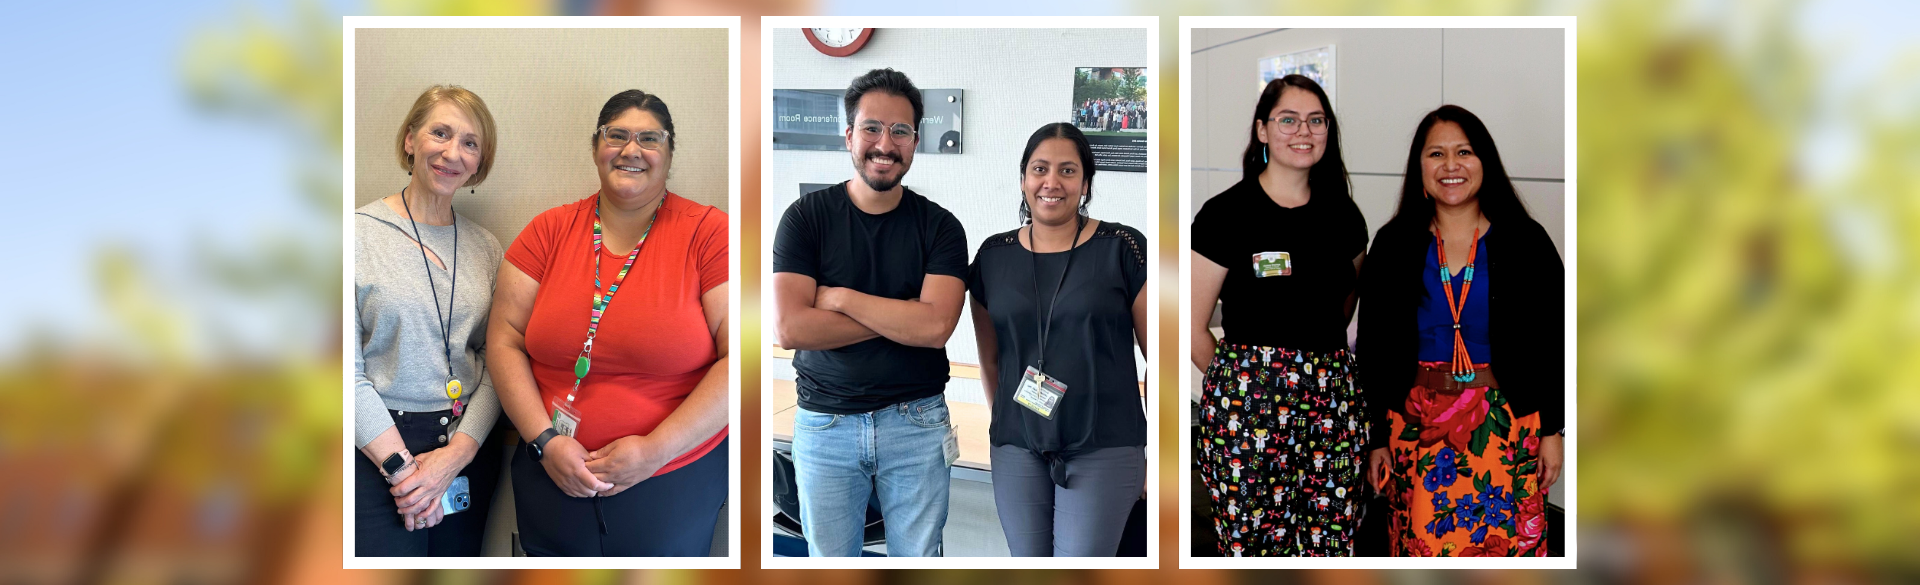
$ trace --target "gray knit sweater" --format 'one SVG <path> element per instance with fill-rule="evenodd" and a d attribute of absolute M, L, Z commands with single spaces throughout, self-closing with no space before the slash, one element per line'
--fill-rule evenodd
<path fill-rule="evenodd" d="M 412 244 L 414 229 L 406 217 L 377 200 L 355 211 L 354 287 L 355 293 L 355 446 L 363 447 L 394 424 L 388 411 L 439 411 L 453 407 L 444 390 L 448 377 L 447 351 L 441 332 L 441 319 L 445 319 L 453 273 L 437 264 L 424 264 L 420 249 Z M 458 271 L 457 296 L 452 305 L 452 371 L 464 387 L 462 399 L 468 403 L 455 429 L 483 443 L 502 410 L 484 366 L 485 340 L 494 282 L 504 251 L 495 237 L 477 224 L 456 214 L 456 226 L 417 225 L 421 239 L 442 261 Z M 459 229 L 458 261 L 453 263 L 455 226 Z M 431 296 L 428 286 L 427 270 L 433 271 Z M 436 300 L 441 304 L 438 317 L 433 305 Z"/>

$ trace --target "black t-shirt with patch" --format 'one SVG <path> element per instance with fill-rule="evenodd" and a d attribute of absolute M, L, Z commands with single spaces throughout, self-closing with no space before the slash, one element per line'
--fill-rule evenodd
<path fill-rule="evenodd" d="M 1353 259 L 1364 252 L 1367 242 L 1367 223 L 1354 201 L 1344 193 L 1313 194 L 1306 205 L 1286 209 L 1271 200 L 1256 180 L 1244 180 L 1206 202 L 1194 218 L 1191 231 L 1193 251 L 1229 270 L 1220 294 L 1224 339 L 1230 343 L 1318 351 L 1347 349 L 1344 303 L 1357 284 Z M 1291 272 L 1283 276 L 1256 276 L 1255 256 L 1269 252 L 1285 252 L 1291 263 Z"/>
<path fill-rule="evenodd" d="M 818 285 L 849 288 L 866 294 L 900 300 L 919 298 L 925 276 L 933 274 L 965 278 L 967 269 L 966 239 L 962 225 L 949 211 L 905 187 L 897 208 L 882 214 L 867 214 L 852 203 L 845 182 L 803 196 L 785 211 L 773 241 L 772 271 L 801 274 L 813 278 Z M 917 348 L 880 337 L 829 350 L 795 352 L 796 383 L 799 406 L 811 411 L 834 414 L 857 414 L 943 393 L 949 377 L 949 364 L 944 348 Z"/>

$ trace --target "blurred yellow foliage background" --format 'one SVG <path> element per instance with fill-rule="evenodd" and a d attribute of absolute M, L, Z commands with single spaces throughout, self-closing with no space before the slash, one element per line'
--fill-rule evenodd
<path fill-rule="evenodd" d="M 1843 20 L 1871 30 L 1912 29 L 1914 10 L 1895 3 L 1737 2 L 1344 1 L 1243 3 L 1189 1 L 1117 7 L 1160 17 L 1162 111 L 1178 111 L 1178 14 L 1218 14 L 1250 8 L 1268 14 L 1578 14 L 1577 244 L 1578 349 L 1577 505 L 1580 572 L 1515 573 L 1388 572 L 1279 575 L 1281 579 L 1406 582 L 1917 582 L 1920 575 L 1920 378 L 1901 378 L 1920 356 L 1920 43 L 1908 36 L 1857 86 L 1832 88 L 1846 55 L 1802 33 L 1802 19 Z M 140 48 L 177 54 L 178 91 L 203 113 L 268 129 L 287 143 L 289 177 L 267 192 L 301 201 L 332 238 L 316 241 L 265 228 L 246 248 L 196 246 L 186 289 L 168 288 L 139 254 L 151 242 L 119 241 L 97 247 L 89 292 L 117 328 L 98 339 L 32 344 L 0 359 L 0 486 L 0 582 L 202 582 L 659 583 L 815 582 L 1045 583 L 1266 580 L 1265 572 L 1040 572 L 1017 576 L 975 571 L 923 574 L 841 571 L 784 575 L 714 571 L 341 572 L 341 333 L 336 327 L 268 358 L 206 359 L 184 349 L 200 316 L 180 299 L 211 289 L 266 300 L 300 316 L 342 322 L 342 6 L 303 0 L 272 11 L 242 4 L 191 32 L 182 46 Z M 378 14 L 661 13 L 702 9 L 674 2 L 378 1 L 367 8 Z M 743 15 L 742 112 L 758 112 L 758 15 L 826 10 L 788 3 L 740 2 L 707 8 Z M 1161 426 L 1161 566 L 1177 565 L 1178 428 L 1170 415 Z M 1163 238 L 1160 364 L 1177 364 L 1177 241 Z M 758 455 L 743 447 L 742 565 L 758 565 Z M 1162 233 L 1177 233 L 1178 125 L 1163 124 L 1161 131 Z M 758 313 L 743 320 L 743 404 L 757 404 Z M 744 298 L 756 302 L 758 231 L 743 230 Z M 1164 367 L 1160 412 L 1178 412 L 1178 368 Z M 743 149 L 744 193 L 758 193 L 758 149 Z M 749 199 L 741 223 L 753 226 L 765 212 Z M 743 140 L 759 136 L 757 120 L 744 120 Z M 739 430 L 757 441 L 756 420 Z M 1894 21 L 1865 6 L 1894 9 Z"/>

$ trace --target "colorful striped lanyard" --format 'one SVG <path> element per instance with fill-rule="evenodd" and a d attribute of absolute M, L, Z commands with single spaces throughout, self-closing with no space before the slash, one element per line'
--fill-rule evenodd
<path fill-rule="evenodd" d="M 628 275 L 658 216 L 658 206 L 642 235 L 626 258 L 625 263 L 603 295 L 600 291 L 602 285 L 600 274 L 601 252 L 603 248 L 603 228 L 600 218 L 599 205 L 596 201 L 591 249 L 594 259 L 594 287 L 590 318 L 585 342 L 575 365 L 576 382 L 567 396 L 568 403 L 573 402 L 581 384 L 590 369 L 592 348 L 598 327 L 604 314 L 624 280 Z M 663 200 L 660 207 L 664 206 Z"/>
<path fill-rule="evenodd" d="M 1473 281 L 1474 265 L 1480 232 L 1476 226 L 1464 270 L 1464 280 L 1456 303 L 1446 260 L 1444 239 L 1435 230 L 1436 246 L 1436 254 L 1439 264 L 1439 276 L 1453 318 L 1454 346 L 1451 367 L 1451 374 L 1456 381 L 1467 382 L 1475 378 L 1471 357 L 1466 348 L 1461 331 L 1461 315 Z"/>

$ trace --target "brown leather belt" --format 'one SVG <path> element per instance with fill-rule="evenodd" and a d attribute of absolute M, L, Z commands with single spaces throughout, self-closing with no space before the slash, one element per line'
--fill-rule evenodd
<path fill-rule="evenodd" d="M 1473 371 L 1475 375 L 1470 381 L 1464 382 L 1456 381 L 1448 368 L 1436 368 L 1422 365 L 1416 372 L 1415 385 L 1446 393 L 1456 393 L 1470 388 L 1485 387 L 1500 388 L 1489 366 L 1484 368 L 1477 368 Z"/>

